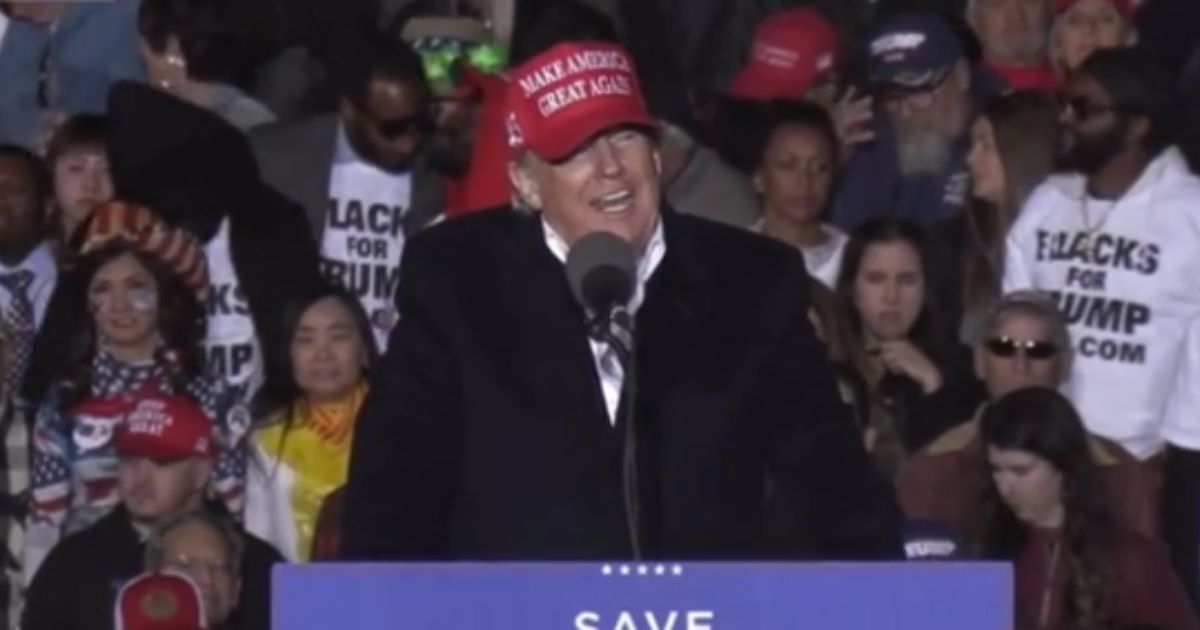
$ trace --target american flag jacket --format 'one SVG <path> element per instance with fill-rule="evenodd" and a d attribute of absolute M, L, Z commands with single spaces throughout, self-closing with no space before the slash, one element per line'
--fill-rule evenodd
<path fill-rule="evenodd" d="M 65 381 L 52 386 L 36 413 L 32 439 L 31 502 L 25 539 L 25 578 L 27 584 L 52 546 L 63 536 L 88 527 L 109 512 L 119 501 L 117 486 L 117 458 L 111 442 L 116 424 L 123 420 L 121 396 L 133 396 L 149 386 L 168 393 L 175 393 L 163 365 L 129 366 L 101 352 L 93 363 L 91 397 L 75 405 L 66 405 L 70 387 Z M 240 519 L 244 508 L 247 458 L 245 440 L 251 420 L 240 393 L 215 376 L 203 375 L 188 384 L 184 393 L 195 399 L 216 424 L 220 447 L 209 494 L 223 502 L 231 514 Z"/>

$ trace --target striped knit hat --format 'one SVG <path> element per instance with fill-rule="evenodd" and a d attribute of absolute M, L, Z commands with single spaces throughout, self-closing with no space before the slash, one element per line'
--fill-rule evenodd
<path fill-rule="evenodd" d="M 175 273 L 196 295 L 198 300 L 203 302 L 209 292 L 209 279 L 206 259 L 202 246 L 196 238 L 187 231 L 168 225 L 146 207 L 121 201 L 107 201 L 96 207 L 89 221 L 78 254 L 83 256 L 113 244 L 125 244 L 158 260 Z"/>

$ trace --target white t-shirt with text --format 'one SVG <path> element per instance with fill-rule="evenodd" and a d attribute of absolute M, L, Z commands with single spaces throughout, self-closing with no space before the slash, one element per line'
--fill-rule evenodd
<path fill-rule="evenodd" d="M 386 347 L 387 339 L 398 318 L 394 300 L 399 281 L 399 266 L 405 241 L 402 220 L 411 203 L 412 173 L 389 173 L 359 159 L 347 145 L 344 136 L 340 136 L 338 154 L 332 167 L 329 194 L 330 198 L 321 247 L 321 272 L 326 279 L 345 288 L 358 297 L 371 323 L 377 345 L 381 351 Z"/>

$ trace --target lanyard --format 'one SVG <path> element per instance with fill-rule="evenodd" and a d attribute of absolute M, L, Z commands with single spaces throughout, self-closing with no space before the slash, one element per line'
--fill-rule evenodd
<path fill-rule="evenodd" d="M 1049 619 L 1054 596 L 1057 591 L 1055 582 L 1055 578 L 1059 561 L 1061 549 L 1061 544 L 1057 540 L 1052 543 L 1051 556 L 1047 571 L 1047 578 L 1040 603 L 1039 612 L 1038 630 L 1043 630 L 1048 627 Z"/>

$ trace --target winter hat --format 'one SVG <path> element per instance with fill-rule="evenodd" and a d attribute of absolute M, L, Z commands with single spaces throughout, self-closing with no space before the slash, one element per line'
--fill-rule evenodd
<path fill-rule="evenodd" d="M 146 207 L 122 201 L 110 201 L 99 204 L 86 224 L 78 255 L 83 256 L 113 244 L 124 244 L 153 257 L 173 272 L 196 294 L 198 301 L 203 302 L 209 290 L 209 279 L 205 254 L 196 237 L 184 230 L 172 227 L 167 224 Z"/>

